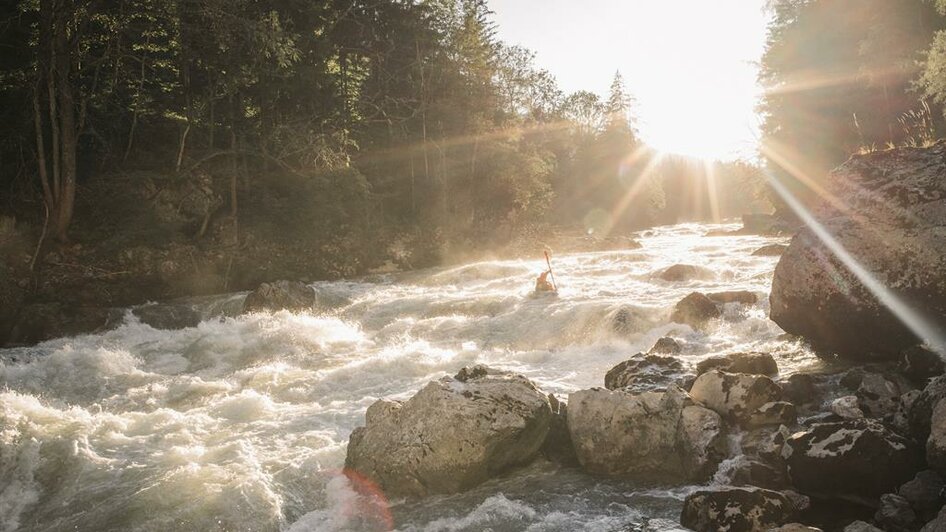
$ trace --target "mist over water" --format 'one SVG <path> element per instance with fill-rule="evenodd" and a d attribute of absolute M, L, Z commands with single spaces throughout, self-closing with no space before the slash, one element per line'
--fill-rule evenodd
<path fill-rule="evenodd" d="M 507 530 L 611 530 L 648 520 L 652 530 L 673 530 L 683 497 L 692 487 L 670 489 L 597 478 L 542 462 L 464 494 L 416 502 L 384 501 L 340 475 L 350 431 L 363 423 L 364 410 L 380 397 L 406 398 L 427 382 L 477 362 L 521 372 L 546 391 L 561 394 L 602 384 L 605 371 L 669 334 L 686 344 L 680 358 L 694 362 L 709 355 L 742 350 L 771 351 L 785 375 L 817 361 L 803 346 L 780 339 L 782 331 L 768 319 L 767 297 L 776 258 L 750 256 L 755 249 L 778 240 L 756 236 L 702 237 L 707 230 L 733 226 L 686 224 L 644 232 L 638 250 L 556 255 L 553 260 L 560 298 L 535 298 L 528 296 L 545 260 L 488 262 L 347 281 L 314 283 L 320 308 L 313 314 L 267 313 L 237 316 L 242 294 L 194 301 L 207 317 L 198 327 L 172 331 L 156 330 L 129 315 L 121 326 L 105 333 L 53 340 L 34 347 L 0 350 L 0 530 L 260 530 L 323 531 L 396 529 L 406 531 Z M 761 302 L 751 307 L 732 305 L 704 333 L 668 321 L 672 306 L 691 291 L 738 290 L 757 292 Z M 669 284 L 655 275 L 676 263 L 700 265 L 712 273 L 705 279 Z M 625 327 L 615 329 L 612 318 L 620 312 Z"/>

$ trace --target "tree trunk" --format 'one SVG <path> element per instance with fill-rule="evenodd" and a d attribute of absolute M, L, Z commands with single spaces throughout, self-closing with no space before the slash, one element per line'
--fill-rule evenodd
<path fill-rule="evenodd" d="M 56 236 L 61 241 L 67 240 L 67 231 L 73 215 L 76 185 L 77 163 L 77 133 L 75 119 L 75 100 L 71 80 L 72 60 L 73 56 L 70 42 L 67 32 L 67 20 L 75 10 L 71 0 L 65 0 L 62 14 L 56 18 L 55 28 L 56 60 L 56 69 L 59 93 L 62 144 L 61 149 L 62 165 L 62 188 L 58 213 L 56 219 Z"/>

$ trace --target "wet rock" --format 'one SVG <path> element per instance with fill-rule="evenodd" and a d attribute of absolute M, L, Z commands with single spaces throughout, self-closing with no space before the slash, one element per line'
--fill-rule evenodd
<path fill-rule="evenodd" d="M 579 465 L 567 426 L 567 403 L 559 399 L 555 395 L 550 393 L 548 397 L 552 415 L 548 433 L 541 449 L 542 454 L 549 460 L 570 467 Z"/>
<path fill-rule="evenodd" d="M 771 244 L 762 247 L 756 250 L 752 254 L 752 256 L 756 256 L 775 257 L 781 256 L 788 248 L 788 246 L 780 244 Z"/>
<path fill-rule="evenodd" d="M 884 531 L 870 524 L 863 521 L 854 521 L 844 528 L 844 532 L 884 532 Z"/>
<path fill-rule="evenodd" d="M 783 397 L 787 400 L 798 406 L 820 403 L 822 395 L 818 387 L 817 381 L 815 377 L 809 374 L 794 374 L 779 383 L 783 390 Z"/>
<path fill-rule="evenodd" d="M 795 406 L 789 402 L 781 401 L 767 403 L 763 405 L 749 415 L 746 425 L 750 427 L 789 425 L 794 425 L 796 421 L 797 417 Z"/>
<path fill-rule="evenodd" d="M 742 423 L 748 422 L 752 414 L 768 403 L 780 401 L 781 397 L 781 390 L 776 383 L 766 376 L 756 375 L 725 373 L 717 370 L 711 370 L 697 378 L 690 391 L 692 398 L 718 413 L 725 419 Z"/>
<path fill-rule="evenodd" d="M 622 306 L 609 315 L 609 321 L 612 331 L 619 335 L 628 335 L 637 332 L 641 329 L 641 325 L 646 321 L 640 314 L 640 310 L 627 306 Z"/>
<path fill-rule="evenodd" d="M 465 490 L 512 468 L 529 462 L 536 457 L 546 439 L 553 418 L 548 398 L 523 376 L 478 366 L 463 371 L 454 378 L 446 377 L 429 383 L 406 402 L 380 400 L 371 405 L 366 412 L 366 425 L 354 430 L 349 442 L 345 468 L 378 483 L 388 497 L 420 497 L 436 493 L 453 493 Z"/>
<path fill-rule="evenodd" d="M 935 407 L 931 419 L 931 431 L 926 443 L 926 459 L 930 468 L 942 475 L 946 475 L 946 400 L 940 400 Z"/>
<path fill-rule="evenodd" d="M 648 392 L 634 394 L 597 388 L 573 393 L 569 396 L 567 417 L 568 427 L 580 464 L 591 473 L 613 476 L 626 476 L 644 480 L 650 479 L 664 482 L 701 480 L 709 477 L 721 458 L 724 441 L 722 422 L 716 414 L 701 407 L 694 406 L 686 392 L 672 385 L 666 392 Z"/>
<path fill-rule="evenodd" d="M 700 279 L 708 279 L 713 277 L 712 272 L 704 267 L 694 265 L 682 264 L 677 264 L 667 268 L 659 274 L 660 279 L 670 282 L 676 282 Z"/>
<path fill-rule="evenodd" d="M 946 370 L 946 363 L 940 355 L 922 346 L 914 346 L 902 351 L 899 363 L 898 370 L 908 378 L 920 385 L 926 385 L 929 379 L 943 375 Z"/>
<path fill-rule="evenodd" d="M 639 353 L 633 358 L 620 363 L 607 372 L 605 376 L 605 387 L 610 390 L 622 389 L 632 393 L 637 393 L 645 391 L 660 391 L 679 381 L 685 372 L 685 367 L 680 361 L 672 357 L 655 355 L 646 355 Z"/>
<path fill-rule="evenodd" d="M 724 292 L 711 293 L 707 294 L 708 299 L 719 305 L 733 303 L 737 303 L 747 305 L 752 305 L 758 302 L 758 297 L 755 293 L 747 291 L 726 291 Z"/>
<path fill-rule="evenodd" d="M 924 522 L 934 519 L 939 509 L 946 503 L 946 483 L 941 475 L 930 469 L 917 473 L 915 477 L 901 486 L 897 493 L 909 502 L 910 506 L 915 510 L 919 518 Z"/>
<path fill-rule="evenodd" d="M 679 342 L 672 338 L 668 337 L 663 337 L 659 339 L 650 350 L 648 354 L 665 354 L 674 355 L 678 354 L 682 351 L 682 347 Z"/>
<path fill-rule="evenodd" d="M 929 522 L 922 528 L 920 532 L 941 532 L 946 531 L 946 507 L 943 507 L 940 511 L 936 518 Z"/>
<path fill-rule="evenodd" d="M 843 396 L 831 402 L 829 406 L 830 411 L 843 419 L 850 420 L 865 418 L 865 415 L 859 404 L 858 398 L 855 396 Z"/>
<path fill-rule="evenodd" d="M 916 514 L 906 499 L 896 494 L 884 494 L 880 500 L 880 505 L 874 517 L 875 522 L 888 532 L 910 532 L 914 530 L 917 519 Z"/>
<path fill-rule="evenodd" d="M 946 142 L 926 148 L 902 148 L 853 157 L 833 172 L 827 181 L 830 194 L 847 207 L 843 212 L 826 201 L 815 209 L 815 216 L 837 243 L 880 283 L 914 305 L 914 310 L 930 319 L 932 328 L 946 330 L 946 267 L 941 250 L 946 249 L 946 180 Z M 805 337 L 817 348 L 861 359 L 877 357 L 896 358 L 902 350 L 918 343 L 916 335 L 851 272 L 828 246 L 810 228 L 804 228 L 794 237 L 775 270 L 770 298 L 771 318 L 787 332 Z"/>
<path fill-rule="evenodd" d="M 720 317 L 721 313 L 717 305 L 710 300 L 707 296 L 698 292 L 693 292 L 676 304 L 670 318 L 672 322 L 690 325 L 691 327 L 698 328 L 703 326 L 708 321 Z"/>
<path fill-rule="evenodd" d="M 878 373 L 867 373 L 861 380 L 856 393 L 860 408 L 868 417 L 882 418 L 893 415 L 898 407 L 901 391 L 899 385 L 894 381 Z"/>
<path fill-rule="evenodd" d="M 917 453 L 908 440 L 873 420 L 856 420 L 833 423 L 821 423 L 812 425 L 808 430 L 793 434 L 786 442 L 783 453 L 793 485 L 807 495 L 850 500 L 854 502 L 872 504 L 883 494 L 894 491 L 899 485 L 913 477 L 919 462 Z"/>
<path fill-rule="evenodd" d="M 774 358 L 769 353 L 749 352 L 739 352 L 720 356 L 716 356 L 705 359 L 697 364 L 697 374 L 700 375 L 714 369 L 726 372 L 773 376 L 778 373 L 778 367 Z"/>
<path fill-rule="evenodd" d="M 304 283 L 293 281 L 277 281 L 270 283 L 263 283 L 246 297 L 243 308 L 243 313 L 266 311 L 277 311 L 281 310 L 300 311 L 309 309 L 315 304 L 315 293 L 313 289 Z"/>
<path fill-rule="evenodd" d="M 779 492 L 751 487 L 721 487 L 713 489 L 696 491 L 686 497 L 681 515 L 681 524 L 697 532 L 714 532 L 722 530 L 730 532 L 753 532 L 778 527 L 791 521 L 796 517 L 797 511 L 791 500 Z"/>
<path fill-rule="evenodd" d="M 730 484 L 737 486 L 753 486 L 768 489 L 778 490 L 787 487 L 788 483 L 784 472 L 768 464 L 754 460 L 744 460 L 736 465 L 730 475 Z"/>
<path fill-rule="evenodd" d="M 941 376 L 934 379 L 923 389 L 910 406 L 908 418 L 911 434 L 918 442 L 925 442 L 929 438 L 930 432 L 930 425 L 934 407 L 938 402 L 946 397 L 946 376 Z"/>
<path fill-rule="evenodd" d="M 139 321 L 156 329 L 172 330 L 195 327 L 201 322 L 201 315 L 193 306 L 184 304 L 151 304 L 133 308 L 132 313 L 137 317 Z"/>

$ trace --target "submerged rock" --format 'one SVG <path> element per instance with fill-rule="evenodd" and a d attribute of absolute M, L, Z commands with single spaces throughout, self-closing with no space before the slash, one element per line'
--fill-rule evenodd
<path fill-rule="evenodd" d="M 709 270 L 700 266 L 684 264 L 677 264 L 667 268 L 659 274 L 660 279 L 670 282 L 677 282 L 698 279 L 708 279 L 713 277 L 713 273 Z"/>
<path fill-rule="evenodd" d="M 747 291 L 727 291 L 725 292 L 710 293 L 706 295 L 710 300 L 717 304 L 726 304 L 735 303 L 747 305 L 752 305 L 758 302 L 758 297 L 755 293 Z"/>
<path fill-rule="evenodd" d="M 306 284 L 296 281 L 277 281 L 272 283 L 263 283 L 246 297 L 243 308 L 243 313 L 266 311 L 277 311 L 281 310 L 298 311 L 310 309 L 315 304 L 315 291 Z"/>
<path fill-rule="evenodd" d="M 635 394 L 598 388 L 571 393 L 568 403 L 568 427 L 580 464 L 591 473 L 665 482 L 702 480 L 708 478 L 722 458 L 724 449 L 723 427 L 719 416 L 710 410 L 693 405 L 687 393 L 672 385 L 666 392 L 647 392 Z"/>
<path fill-rule="evenodd" d="M 696 491 L 686 497 L 681 515 L 681 524 L 697 532 L 715 532 L 724 530 L 728 532 L 748 532 L 765 531 L 785 524 L 793 520 L 798 512 L 791 500 L 781 493 L 764 489 L 748 487 L 722 487 L 713 489 Z"/>
<path fill-rule="evenodd" d="M 686 368 L 680 361 L 672 357 L 639 353 L 632 358 L 617 365 L 607 372 L 604 382 L 607 389 L 612 390 L 621 389 L 628 392 L 637 393 L 645 391 L 660 391 L 665 389 L 670 385 L 679 382 L 683 377 Z"/>
<path fill-rule="evenodd" d="M 668 337 L 661 337 L 648 352 L 650 354 L 665 354 L 674 355 L 678 354 L 682 351 L 682 347 L 679 342 L 672 338 Z"/>
<path fill-rule="evenodd" d="M 906 301 L 935 328 L 946 330 L 946 265 L 942 250 L 946 248 L 946 181 L 946 143 L 941 142 L 929 148 L 902 148 L 853 157 L 833 172 L 832 178 L 827 180 L 830 194 L 846 206 L 845 212 L 826 202 L 815 212 L 818 220 L 842 248 L 881 284 Z M 900 318 L 858 279 L 837 256 L 832 246 L 827 245 L 808 227 L 796 235 L 776 267 L 770 296 L 771 318 L 788 333 L 804 336 L 817 348 L 858 358 L 877 357 L 893 358 L 919 340 Z"/>
<path fill-rule="evenodd" d="M 378 483 L 388 497 L 419 497 L 437 493 L 453 493 L 465 490 L 512 468 L 529 462 L 536 457 L 546 439 L 553 416 L 548 398 L 523 376 L 478 366 L 464 369 L 454 378 L 446 377 L 428 384 L 406 402 L 379 400 L 367 409 L 365 426 L 355 429 L 350 437 L 345 468 Z"/>
<path fill-rule="evenodd" d="M 749 352 L 739 352 L 720 356 L 710 357 L 698 363 L 696 367 L 698 376 L 714 369 L 727 372 L 772 376 L 778 374 L 778 367 L 774 358 L 769 353 Z"/>
<path fill-rule="evenodd" d="M 697 377 L 690 391 L 692 398 L 718 413 L 725 419 L 742 423 L 747 423 L 752 415 L 765 405 L 781 400 L 781 389 L 776 383 L 766 376 L 722 372 L 717 370 L 712 370 Z"/>
<path fill-rule="evenodd" d="M 783 453 L 793 485 L 805 494 L 844 499 L 859 503 L 874 503 L 881 495 L 894 491 L 899 485 L 913 477 L 919 463 L 917 452 L 911 446 L 908 440 L 872 420 L 856 420 L 843 422 L 814 424 L 808 430 L 794 434 L 786 442 Z"/>
<path fill-rule="evenodd" d="M 698 292 L 693 292 L 676 304 L 670 318 L 672 322 L 690 325 L 691 327 L 698 328 L 703 326 L 707 321 L 717 318 L 721 316 L 721 312 L 715 303 L 706 296 Z"/>

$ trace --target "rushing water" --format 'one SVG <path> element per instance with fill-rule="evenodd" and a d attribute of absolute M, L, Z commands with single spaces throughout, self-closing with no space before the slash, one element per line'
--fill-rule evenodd
<path fill-rule="evenodd" d="M 412 502 L 393 501 L 388 510 L 377 510 L 340 473 L 350 432 L 361 423 L 367 406 L 380 397 L 407 398 L 424 384 L 469 364 L 483 363 L 524 373 L 547 391 L 561 394 L 602 384 L 606 370 L 638 351 L 646 351 L 660 336 L 671 335 L 686 343 L 682 358 L 693 362 L 708 355 L 741 350 L 765 350 L 777 356 L 784 375 L 816 361 L 804 348 L 781 337 L 782 331 L 767 319 L 767 297 L 776 258 L 751 256 L 751 251 L 777 240 L 763 237 L 702 237 L 707 230 L 736 227 L 687 224 L 644 232 L 639 250 L 560 255 L 553 259 L 561 294 L 557 299 L 527 297 L 543 261 L 497 261 L 351 281 L 314 283 L 320 307 L 315 314 L 267 313 L 233 317 L 243 298 L 238 294 L 194 303 L 208 316 L 198 327 L 170 331 L 153 329 L 129 314 L 122 326 L 108 332 L 50 341 L 34 347 L 0 350 L 0 530 L 267 530 L 316 531 L 397 529 L 404 531 L 504 530 L 620 530 L 632 523 L 646 523 L 649 530 L 672 530 L 688 487 L 667 489 L 593 477 L 542 462 L 464 494 Z M 728 305 L 722 318 L 704 333 L 667 321 L 672 306 L 690 291 L 751 290 L 761 297 L 757 306 Z M 668 284 L 655 275 L 674 263 L 698 264 L 713 272 L 708 279 Z M 616 331 L 610 318 L 620 311 L 628 318 L 626 330 Z"/>

